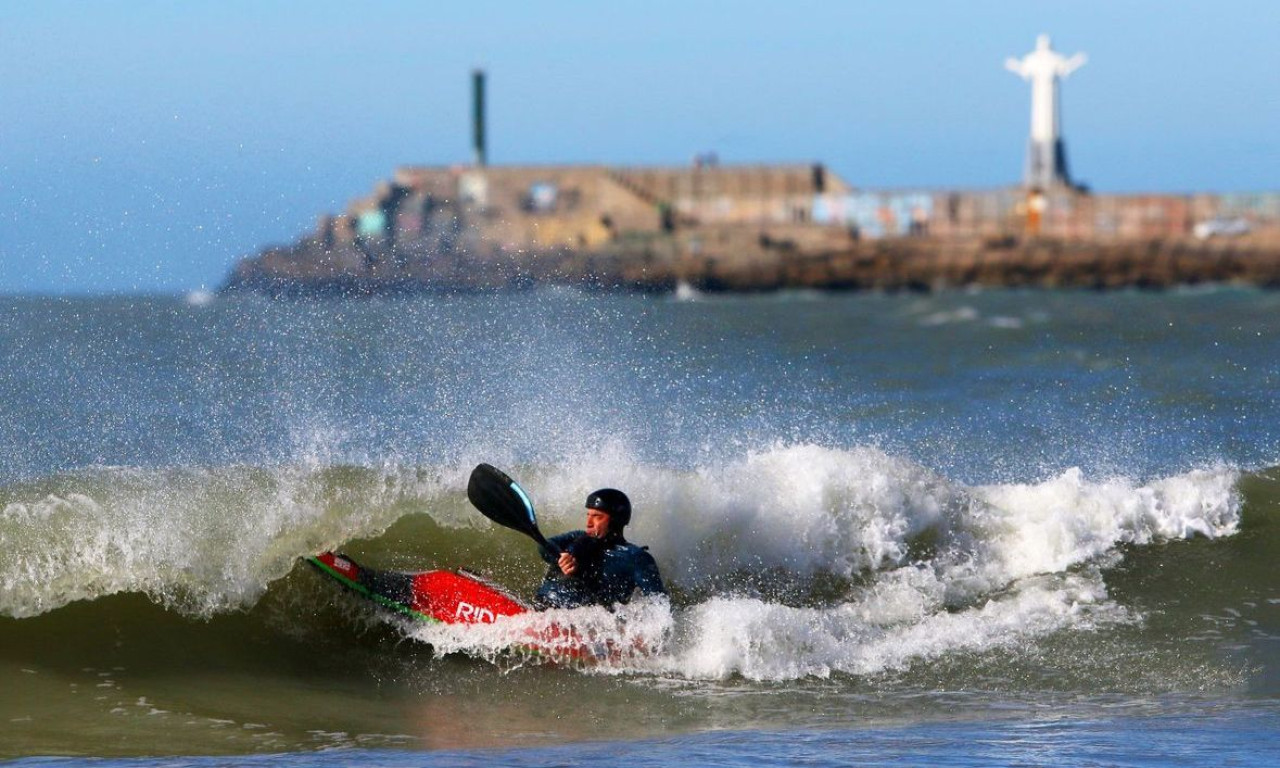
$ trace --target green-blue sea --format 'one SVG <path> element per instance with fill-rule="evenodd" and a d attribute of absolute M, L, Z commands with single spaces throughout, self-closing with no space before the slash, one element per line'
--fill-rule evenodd
<path fill-rule="evenodd" d="M 0 756 L 17 765 L 463 765 L 1276 766 L 1280 750 L 1280 293 L 1223 287 L 1163 292 L 983 292 L 641 296 L 557 290 L 356 300 L 272 300 L 251 296 L 0 297 Z M 556 663 L 510 651 L 499 633 L 411 622 L 337 588 L 299 558 L 338 549 L 377 569 L 470 568 L 527 596 L 545 569 L 529 539 L 487 521 L 466 502 L 466 477 L 479 461 L 502 467 L 528 490 L 547 534 L 581 527 L 585 494 L 604 485 L 626 490 L 636 510 L 627 536 L 656 556 L 672 597 L 632 603 L 601 622 L 600 608 L 556 616 L 645 650 L 593 664 Z"/>

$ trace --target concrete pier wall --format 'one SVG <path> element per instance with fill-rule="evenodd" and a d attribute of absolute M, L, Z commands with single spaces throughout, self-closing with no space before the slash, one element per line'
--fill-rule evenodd
<path fill-rule="evenodd" d="M 1013 188 L 993 190 L 859 190 L 818 164 L 769 166 L 698 165 L 682 168 L 618 168 L 602 166 L 404 167 L 337 216 L 322 216 L 314 233 L 239 262 L 226 287 L 279 293 L 489 289 L 552 282 L 664 291 L 681 282 L 711 290 L 768 290 L 786 287 L 903 289 L 966 285 L 1157 286 L 1214 281 L 1239 281 L 1275 287 L 1274 264 L 1280 261 L 1280 194 L 1192 195 L 1093 195 L 1066 188 L 1039 192 Z"/>

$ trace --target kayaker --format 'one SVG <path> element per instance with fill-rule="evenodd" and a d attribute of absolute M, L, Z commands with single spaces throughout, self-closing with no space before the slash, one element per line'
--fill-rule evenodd
<path fill-rule="evenodd" d="M 561 550 L 558 554 L 540 546 L 540 555 L 551 566 L 536 594 L 536 602 L 543 608 L 571 608 L 589 605 L 609 606 L 628 602 L 637 589 L 643 595 L 667 595 L 656 561 L 645 548 L 625 541 L 623 529 L 631 521 L 631 504 L 625 493 L 610 487 L 591 492 L 586 501 L 586 529 L 558 535 L 548 540 Z"/>

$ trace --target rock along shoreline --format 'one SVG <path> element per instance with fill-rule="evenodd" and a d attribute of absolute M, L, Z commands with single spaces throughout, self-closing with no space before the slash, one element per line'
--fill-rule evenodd
<path fill-rule="evenodd" d="M 1069 240 L 1001 238 L 966 243 L 946 242 L 925 237 L 860 242 L 837 250 L 802 252 L 780 242 L 738 253 L 689 254 L 664 251 L 658 243 L 611 252 L 586 252 L 569 249 L 430 253 L 394 252 L 374 255 L 354 244 L 330 248 L 307 242 L 288 249 L 273 249 L 239 264 L 221 289 L 225 293 L 250 291 L 277 297 L 394 295 L 423 292 L 457 292 L 519 290 L 545 284 L 652 293 L 672 292 L 682 285 L 704 292 L 768 292 L 788 289 L 926 291 L 963 287 L 1069 289 L 1167 288 L 1205 284 L 1234 284 L 1280 289 L 1280 249 L 1236 241 L 1150 241 L 1099 244 Z"/>

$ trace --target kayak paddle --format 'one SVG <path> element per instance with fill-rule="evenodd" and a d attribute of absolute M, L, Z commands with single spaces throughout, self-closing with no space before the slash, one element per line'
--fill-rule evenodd
<path fill-rule="evenodd" d="M 545 538 L 538 527 L 533 504 L 523 489 L 505 473 L 488 464 L 480 463 L 471 473 L 467 489 L 468 499 L 481 513 L 494 522 L 533 538 L 536 542 L 553 553 L 560 553 L 560 549 Z"/>

